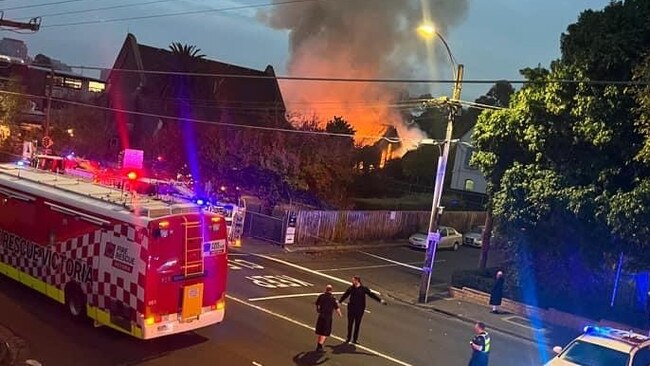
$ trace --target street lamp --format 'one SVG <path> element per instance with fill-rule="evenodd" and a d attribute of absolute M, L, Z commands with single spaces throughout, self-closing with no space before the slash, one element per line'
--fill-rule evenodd
<path fill-rule="evenodd" d="M 446 50 L 452 67 L 452 71 L 455 79 L 454 88 L 452 94 L 452 98 L 449 103 L 450 107 L 443 150 L 438 160 L 429 226 L 427 240 L 427 249 L 421 279 L 418 302 L 423 303 L 427 303 L 436 249 L 440 240 L 439 227 L 439 221 L 443 208 L 440 206 L 447 164 L 453 131 L 453 123 L 458 113 L 463 73 L 464 68 L 462 64 L 457 65 L 450 48 L 446 41 L 433 25 L 425 23 L 421 25 L 417 28 L 417 33 L 426 40 L 432 40 L 434 37 L 440 39 Z M 421 144 L 434 144 L 432 140 L 426 139 L 421 141 Z"/>

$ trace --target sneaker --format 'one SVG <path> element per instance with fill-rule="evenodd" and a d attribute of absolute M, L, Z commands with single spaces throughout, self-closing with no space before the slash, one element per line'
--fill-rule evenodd
<path fill-rule="evenodd" d="M 317 344 L 316 351 L 323 351 L 323 345 L 321 344 Z"/>

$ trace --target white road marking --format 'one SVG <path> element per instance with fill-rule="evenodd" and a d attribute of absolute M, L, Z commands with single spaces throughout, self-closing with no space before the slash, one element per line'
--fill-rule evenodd
<path fill-rule="evenodd" d="M 263 266 L 241 259 L 228 259 L 228 264 L 230 265 L 231 264 L 235 266 L 246 267 L 244 268 L 262 270 L 265 268 Z"/>
<path fill-rule="evenodd" d="M 316 271 L 309 268 L 305 267 L 289 262 L 269 256 L 260 254 L 252 254 L 252 255 L 272 261 L 294 268 L 319 276 L 350 286 L 352 281 L 342 279 L 337 277 Z M 381 293 L 374 290 L 370 290 L 377 295 L 381 295 Z"/>
<path fill-rule="evenodd" d="M 313 331 L 313 327 L 284 315 L 277 313 L 267 309 L 247 302 L 241 299 L 234 297 L 230 295 L 226 295 L 227 298 L 241 304 L 252 308 L 268 314 L 280 319 L 284 320 L 300 327 Z M 390 356 L 362 345 L 356 345 L 356 348 L 363 350 L 372 354 L 399 365 L 406 366 L 413 366 L 413 365 Z M 329 337 L 342 342 L 346 340 L 333 334 Z"/>
<path fill-rule="evenodd" d="M 255 361 L 253 361 L 252 364 L 254 366 L 263 366 L 262 364 Z"/>
<path fill-rule="evenodd" d="M 370 253 L 362 251 L 358 251 L 361 253 L 372 257 L 378 259 L 400 266 L 401 266 L 419 271 L 422 271 L 422 268 L 410 264 L 404 263 L 387 258 L 383 257 Z M 446 261 L 444 260 L 437 260 L 433 263 L 440 263 Z"/>
<path fill-rule="evenodd" d="M 310 287 L 315 286 L 308 282 L 304 281 L 285 275 L 265 275 L 263 276 L 246 276 L 247 279 L 251 280 L 254 284 L 262 287 L 274 289 L 277 288 L 300 287 Z"/>
<path fill-rule="evenodd" d="M 537 328 L 532 325 L 527 325 L 523 324 L 513 321 L 513 319 L 520 319 L 529 320 L 518 316 L 508 316 L 510 317 L 505 317 L 500 319 L 511 324 L 517 325 L 521 327 L 535 331 L 538 331 L 543 333 L 547 333 L 546 329 L 542 327 Z"/>
<path fill-rule="evenodd" d="M 322 294 L 322 292 L 320 293 L 309 293 L 295 294 L 281 295 L 264 297 L 254 298 L 250 298 L 247 300 L 253 302 L 258 301 L 273 300 L 278 299 L 293 298 L 300 297 L 304 297 L 317 296 L 321 294 Z M 345 292 L 332 292 L 332 294 L 336 295 L 340 295 L 344 293 Z"/>
<path fill-rule="evenodd" d="M 397 264 L 384 264 L 380 265 L 373 265 L 363 266 L 347 267 L 337 268 L 323 269 L 317 270 L 320 272 L 347 271 L 348 270 L 355 270 L 372 269 L 377 268 L 394 267 L 399 265 Z M 422 262 L 411 262 L 413 263 L 408 263 L 411 264 L 417 264 Z"/>

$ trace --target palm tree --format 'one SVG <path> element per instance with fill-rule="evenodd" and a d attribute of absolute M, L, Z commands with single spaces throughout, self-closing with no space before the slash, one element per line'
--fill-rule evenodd
<path fill-rule="evenodd" d="M 183 44 L 180 42 L 174 42 L 169 45 L 170 51 L 174 54 L 183 57 L 183 58 L 200 59 L 204 58 L 205 56 L 204 54 L 200 54 L 201 50 L 194 45 Z"/>

